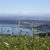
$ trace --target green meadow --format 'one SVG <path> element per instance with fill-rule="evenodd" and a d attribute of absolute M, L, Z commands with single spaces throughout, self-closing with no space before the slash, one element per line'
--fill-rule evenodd
<path fill-rule="evenodd" d="M 8 35 L 4 34 L 0 34 L 0 50 L 50 50 L 50 42 L 49 38 L 43 37 L 39 37 L 38 35 L 34 35 L 32 32 L 32 36 L 30 36 L 27 34 L 23 36 L 22 34 L 22 30 L 21 32 L 20 30 L 19 35 L 15 35 L 11 34 L 11 35 L 6 34 Z"/>

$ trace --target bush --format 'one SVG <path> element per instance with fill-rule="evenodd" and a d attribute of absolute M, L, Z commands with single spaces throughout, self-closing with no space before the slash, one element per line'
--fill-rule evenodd
<path fill-rule="evenodd" d="M 0 50 L 50 50 L 50 43 L 48 39 L 44 38 L 42 36 L 44 36 L 45 34 L 39 34 L 39 36 L 38 35 L 34 35 L 34 34 L 32 36 L 26 35 L 25 36 L 22 36 L 22 34 L 21 35 L 22 31 L 21 30 L 18 36 L 12 36 L 10 35 L 8 36 L 5 34 L 5 35 L 0 35 L 0 39 L 2 39 L 0 40 Z M 41 37 L 38 37 L 41 36 Z M 41 37 L 42 37 L 42 38 Z"/>

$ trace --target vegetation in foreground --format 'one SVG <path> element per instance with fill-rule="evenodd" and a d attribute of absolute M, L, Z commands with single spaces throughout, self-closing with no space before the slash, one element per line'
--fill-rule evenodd
<path fill-rule="evenodd" d="M 21 30 L 18 36 L 14 35 L 16 36 L 12 35 L 2 35 L 4 34 L 0 35 L 0 50 L 50 50 L 50 43 L 48 38 L 46 38 L 42 37 L 42 38 L 38 36 L 33 34 L 32 36 L 27 35 L 23 36 L 22 35 L 21 33 L 23 32 Z"/>

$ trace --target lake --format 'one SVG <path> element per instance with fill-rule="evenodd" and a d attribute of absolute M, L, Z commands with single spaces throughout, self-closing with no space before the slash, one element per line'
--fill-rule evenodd
<path fill-rule="evenodd" d="M 14 33 L 12 34 L 17 35 L 20 31 L 21 29 L 22 31 L 22 33 L 23 35 L 27 33 L 31 33 L 31 30 L 27 28 L 21 28 L 17 26 L 19 25 L 13 24 L 0 24 L 0 33 L 5 34 L 9 34 Z"/>
<path fill-rule="evenodd" d="M 0 24 L 0 34 L 12 34 L 13 32 L 14 35 L 18 35 L 21 29 L 22 31 L 22 35 L 25 35 L 27 32 L 29 35 L 33 35 L 31 34 L 32 32 L 32 30 L 28 28 L 22 28 L 20 27 L 16 24 Z M 41 31 L 37 31 L 37 29 L 35 29 L 34 32 L 36 34 L 41 33 Z M 20 26 L 22 26 L 21 24 Z"/>

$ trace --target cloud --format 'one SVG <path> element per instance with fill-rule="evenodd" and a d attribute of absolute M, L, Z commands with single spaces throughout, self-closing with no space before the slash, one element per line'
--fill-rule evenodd
<path fill-rule="evenodd" d="M 0 10 L 0 14 L 13 14 L 17 15 L 15 14 L 22 15 L 40 15 L 45 14 L 49 14 L 50 12 L 49 10 Z"/>

